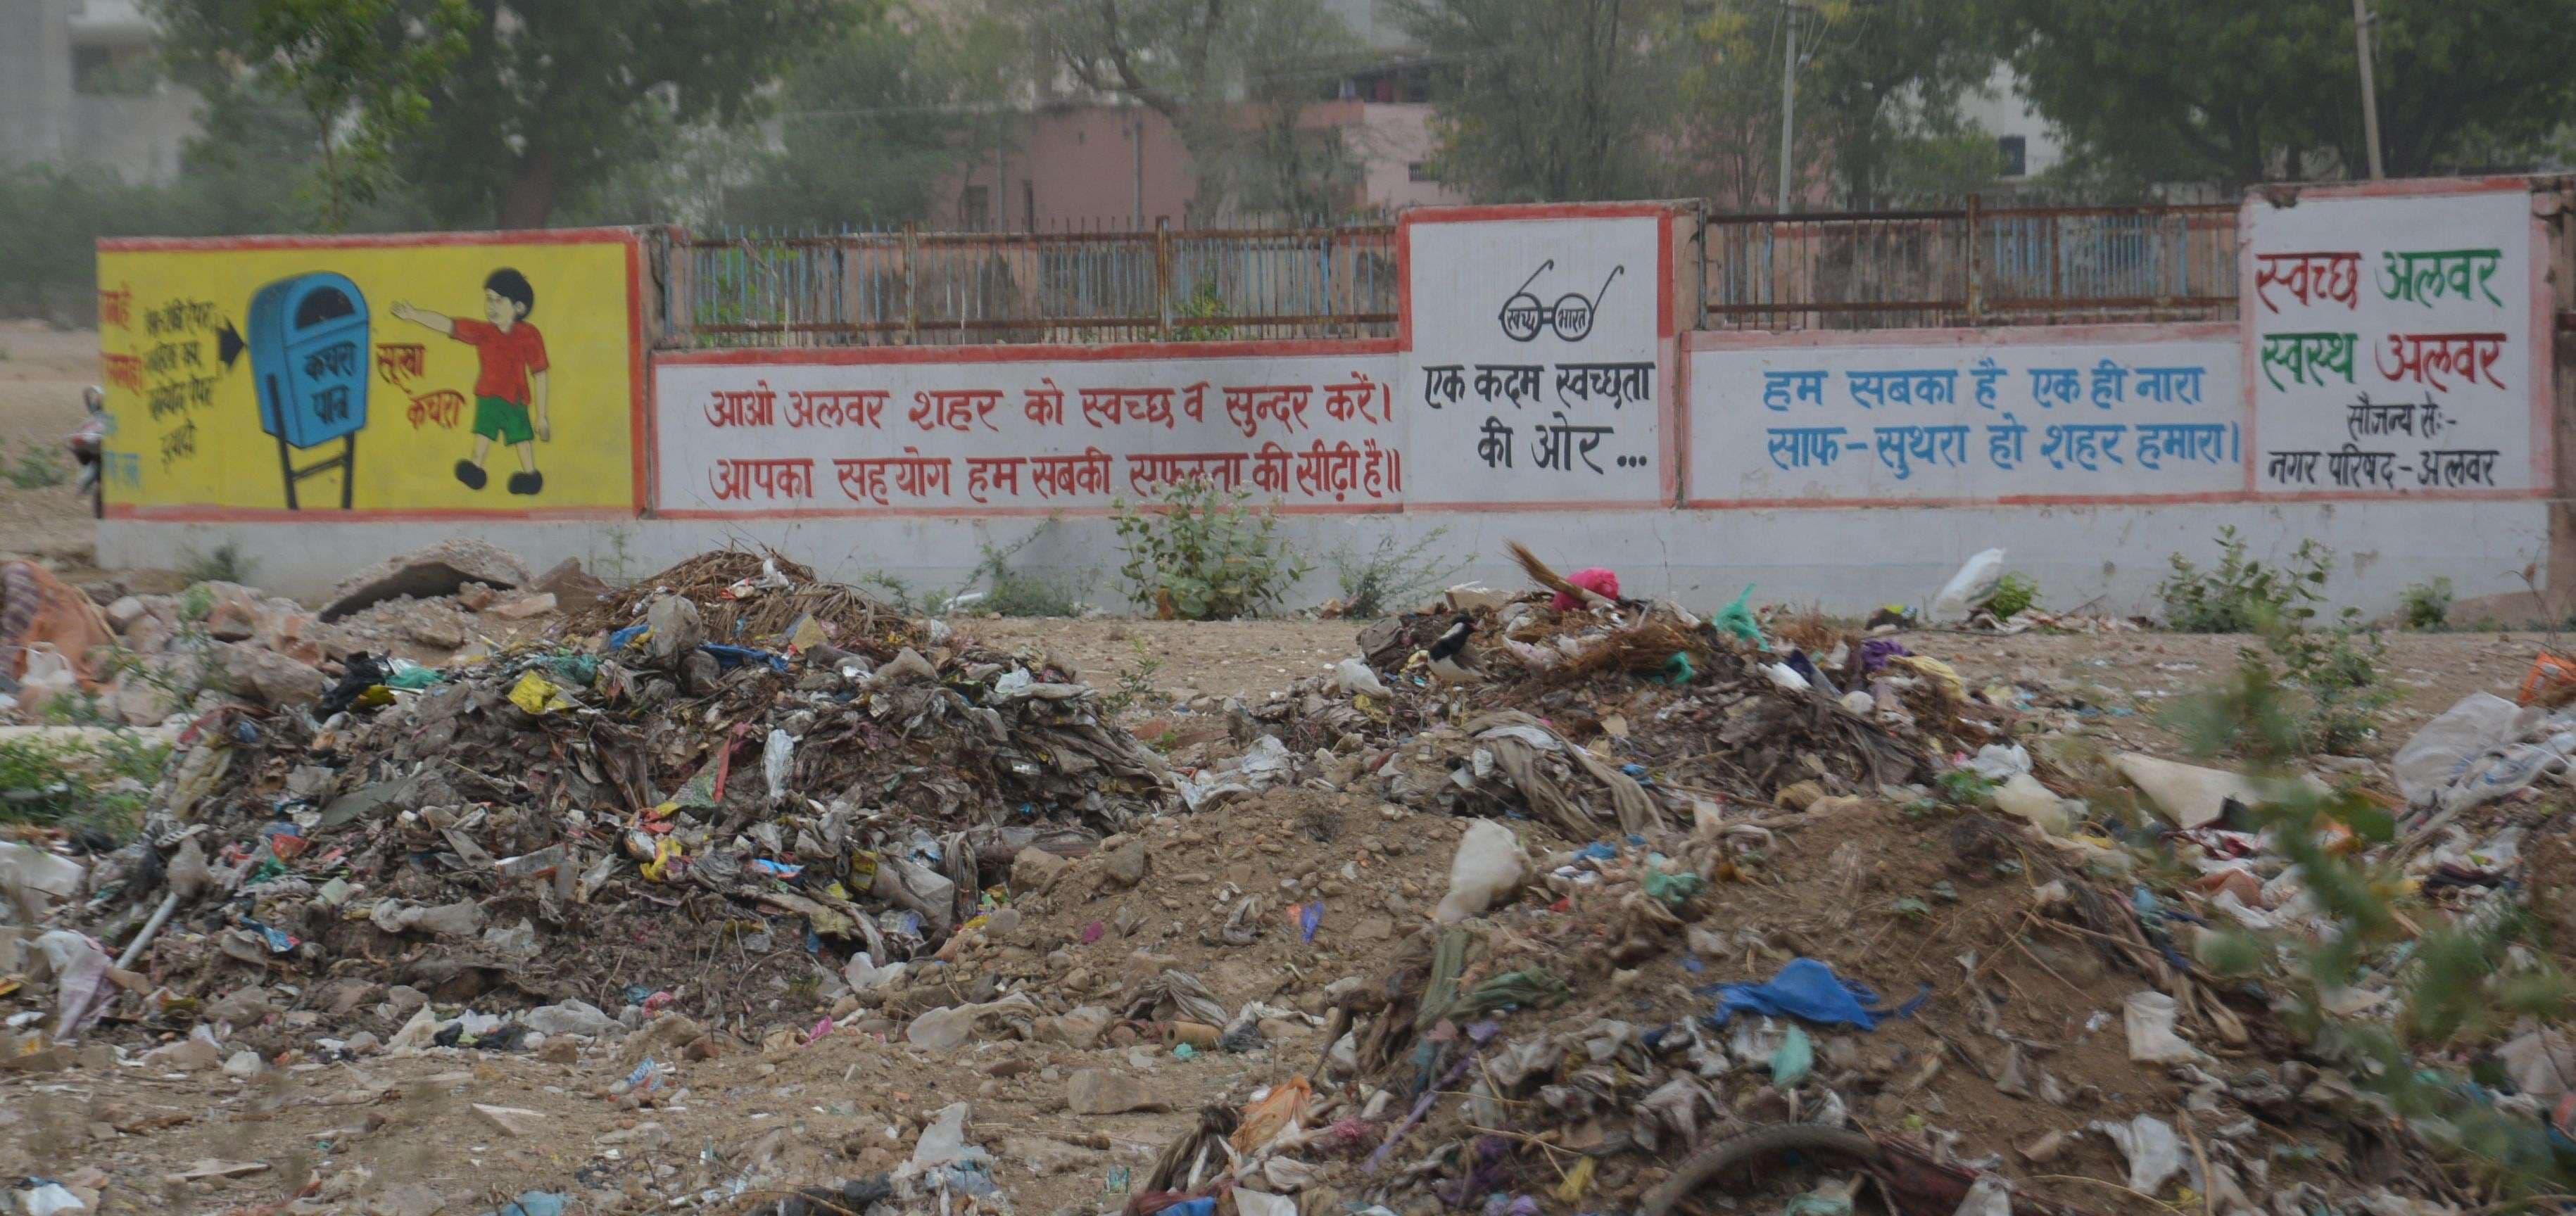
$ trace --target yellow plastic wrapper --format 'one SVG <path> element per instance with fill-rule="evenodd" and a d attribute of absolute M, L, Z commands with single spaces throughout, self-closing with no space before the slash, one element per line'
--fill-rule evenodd
<path fill-rule="evenodd" d="M 520 708 L 531 715 L 540 715 L 565 708 L 570 704 L 559 687 L 533 669 L 522 675 L 509 694 L 509 699 Z"/>
<path fill-rule="evenodd" d="M 1935 682 L 1949 698 L 1964 701 L 1967 696 L 1966 685 L 1957 670 L 1942 660 L 1920 655 L 1893 656 L 1887 661 L 1892 665 L 1901 665 Z"/>
<path fill-rule="evenodd" d="M 641 867 L 641 872 L 647 879 L 657 882 L 666 882 L 670 880 L 672 863 L 676 860 L 684 860 L 686 856 L 684 848 L 678 841 L 665 837 L 657 840 L 654 859 Z"/>
<path fill-rule="evenodd" d="M 1597 1158 L 1585 1156 L 1580 1158 L 1555 1190 L 1555 1195 L 1561 1202 L 1574 1203 L 1580 1200 L 1593 1180 L 1596 1168 Z"/>

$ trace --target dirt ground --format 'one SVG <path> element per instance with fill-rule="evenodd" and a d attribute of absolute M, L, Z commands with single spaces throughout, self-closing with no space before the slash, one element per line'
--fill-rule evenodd
<path fill-rule="evenodd" d="M 1320 992 L 1333 981 L 1373 975 L 1439 894 L 1465 821 L 1411 812 L 1361 792 L 1294 789 L 1145 827 L 1154 880 L 1131 888 L 1105 882 L 1095 856 L 1015 905 L 1020 925 L 941 964 L 949 988 L 933 1006 L 990 999 L 995 982 L 1037 984 L 1072 1001 L 1176 967 L 1199 976 L 1229 1011 L 1253 1000 L 1282 1007 L 1261 1050 L 1185 1057 L 1124 1027 L 1092 1047 L 988 1035 L 946 1052 L 904 1042 L 905 1007 L 809 1042 L 754 1041 L 731 1030 L 826 1018 L 827 1006 L 799 1011 L 794 988 L 709 1034 L 709 1059 L 656 1050 L 676 1071 L 671 1088 L 642 1109 L 611 1094 L 649 1045 L 606 1041 L 569 1060 L 458 1049 L 313 1062 L 314 1039 L 365 1030 L 389 1037 L 403 1019 L 379 987 L 337 1012 L 314 1011 L 288 980 L 234 1038 L 286 1063 L 243 1076 L 155 1067 L 90 1046 L 73 1067 L 43 1072 L 0 1060 L 0 1175 L 52 1177 L 107 1193 L 106 1211 L 239 1212 L 325 1211 L 468 1216 L 534 1188 L 578 1195 L 577 1211 L 678 1206 L 739 1210 L 738 1180 L 763 1167 L 810 1184 L 866 1176 L 898 1165 L 940 1108 L 972 1102 L 968 1140 L 996 1153 L 995 1175 L 1022 1214 L 1114 1209 L 1121 1168 L 1139 1174 L 1213 1102 L 1240 1107 L 1255 1090 L 1311 1071 L 1322 1048 Z M 1586 938 L 1580 900 L 1555 920 L 1527 917 L 1528 951 L 1564 962 L 1588 1002 L 1551 1016 L 1570 1031 L 1607 1017 L 1648 1025 L 1707 1011 L 1693 989 L 1710 978 L 1766 972 L 1765 949 L 1881 957 L 1875 980 L 1893 1000 L 1996 958 L 2010 1032 L 2058 1049 L 2037 1068 L 2123 1082 L 2087 1100 L 2086 1118 L 2172 1113 L 2181 1093 L 2171 1078 L 2129 1065 L 2101 1021 L 2135 983 L 2105 974 L 2074 941 L 2013 944 L 2024 896 L 1961 858 L 1970 850 L 1881 806 L 1856 805 L 1784 833 L 1781 863 L 1849 877 L 1830 914 L 1783 920 L 1785 893 L 1755 877 L 1717 892 L 1705 926 L 1770 934 L 1735 959 L 1686 956 L 1671 944 L 1613 978 L 1606 942 Z M 1207 696 L 1255 701 L 1354 653 L 1357 621 L 1182 622 L 1109 620 L 955 620 L 959 633 L 1006 649 L 1043 648 L 1096 686 L 1137 691 L 1126 720 L 1169 730 L 1173 706 Z M 2177 755 L 2160 711 L 2229 671 L 2246 639 L 2141 633 L 2058 636 L 1915 632 L 1904 644 L 1954 665 L 1973 687 L 2015 686 L 2110 745 Z M 1940 1061 L 1955 1009 L 1895 1027 L 1835 1066 L 1875 1094 L 1855 1120 L 1885 1128 L 1922 1113 L 1963 1134 L 1960 1156 L 2006 1155 L 2070 1117 L 1974 1083 L 1917 1094 L 1896 1082 Z M 2420 724 L 2472 690 L 2511 694 L 2544 639 L 2525 633 L 2390 634 L 2385 664 L 2404 694 L 2365 753 L 2383 759 Z M 30 444 L 57 452 L 96 364 L 93 336 L 9 323 L 0 333 L 0 458 L 13 467 Z M 79 578 L 95 558 L 86 506 L 67 486 L 21 490 L 0 479 L 0 553 L 38 555 Z M 1073 1075 L 1087 1068 L 1136 1076 L 1156 1110 L 1077 1116 L 1067 1104 Z M 1887 909 L 1954 882 L 1966 896 L 1925 922 Z M 2118 1174 L 2108 1149 L 2090 1143 L 2055 1169 L 2096 1179 Z M 2149 1209 L 2109 1190 L 2051 1192 L 2105 1212 Z M 1253 897 L 1261 934 L 1249 945 L 1223 941 L 1227 922 Z M 1295 911 L 1310 899 L 1327 909 L 1311 941 L 1300 934 Z"/>

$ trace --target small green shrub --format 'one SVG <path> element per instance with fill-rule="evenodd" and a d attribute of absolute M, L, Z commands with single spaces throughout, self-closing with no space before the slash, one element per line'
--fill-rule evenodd
<path fill-rule="evenodd" d="M 1156 614 L 1191 620 L 1230 619 L 1254 615 L 1275 606 L 1313 568 L 1277 535 L 1278 516 L 1248 507 L 1249 491 L 1222 489 L 1206 478 L 1190 478 L 1165 486 L 1154 509 L 1139 508 L 1122 498 L 1113 500 L 1113 522 L 1126 557 L 1121 573 L 1134 585 L 1133 599 Z"/>
<path fill-rule="evenodd" d="M 982 558 L 969 581 L 969 586 L 981 582 L 986 588 L 983 598 L 971 606 L 975 612 L 1004 617 L 1068 617 L 1080 615 L 1082 607 L 1072 587 L 1011 568 L 1011 559 L 1036 539 L 1036 532 L 1006 548 L 998 548 L 987 542 L 980 544 Z"/>
<path fill-rule="evenodd" d="M 1414 601 L 1445 584 L 1475 559 L 1472 553 L 1450 562 L 1439 546 L 1450 530 L 1443 524 L 1410 545 L 1400 545 L 1392 534 L 1381 537 L 1375 545 L 1363 550 L 1345 544 L 1326 555 L 1335 568 L 1345 615 L 1353 617 L 1376 617 L 1408 608 Z"/>
<path fill-rule="evenodd" d="M 2454 599 L 2453 583 L 2446 577 L 2436 577 L 2428 582 L 2409 585 L 2401 594 L 2401 620 L 2406 628 L 2418 630 L 2440 630 L 2448 624 L 2448 615 Z"/>
<path fill-rule="evenodd" d="M 182 550 L 181 572 L 193 585 L 211 582 L 248 583 L 257 564 L 234 543 L 226 542 L 205 553 L 190 547 Z M 203 611 L 193 615 L 201 619 Z M 200 589 L 192 585 L 191 593 Z"/>
<path fill-rule="evenodd" d="M 46 448 L 36 444 L 29 444 L 16 459 L 7 466 L 6 478 L 17 489 L 40 489 L 62 485 L 70 479 L 70 469 Z"/>
<path fill-rule="evenodd" d="M 1190 342 L 1227 340 L 1235 335 L 1234 327 L 1209 322 L 1223 321 L 1228 315 L 1225 300 L 1219 290 L 1212 284 L 1179 301 L 1173 310 L 1176 323 L 1172 331 L 1172 340 Z"/>
<path fill-rule="evenodd" d="M 98 830 L 122 843 L 139 829 L 151 788 L 158 781 L 169 754 L 168 745 L 121 730 L 104 736 L 99 742 L 72 744 L 29 739 L 0 741 L 0 821 L 26 822 L 74 830 Z"/>
<path fill-rule="evenodd" d="M 2299 628 L 2315 616 L 2334 558 L 2332 550 L 2310 539 L 2301 541 L 2286 564 L 2267 564 L 2248 557 L 2246 543 L 2232 526 L 2221 528 L 2217 538 L 2222 558 L 2213 570 L 2205 572 L 2177 553 L 2170 558 L 2172 573 L 2157 586 L 2167 626 L 2180 633 L 2261 633 L 2273 622 Z"/>
<path fill-rule="evenodd" d="M 2357 613 L 2347 610 L 2340 626 L 2326 630 L 2276 629 L 2266 643 L 2282 663 L 2282 683 L 2302 696 L 2295 717 L 2297 739 L 2308 752 L 2348 753 L 2374 735 L 2388 707 L 2399 699 L 2398 691 L 2385 679 L 2386 645 L 2377 632 L 2356 627 Z M 2261 661 L 2259 654 L 2241 661 Z"/>
<path fill-rule="evenodd" d="M 1134 661 L 1117 672 L 1115 690 L 1103 696 L 1103 704 L 1114 713 L 1123 713 L 1132 708 L 1144 706 L 1161 695 L 1154 680 L 1166 661 L 1153 653 L 1142 638 L 1131 638 L 1130 643 Z"/>
<path fill-rule="evenodd" d="M 2034 579 L 2022 573 L 2015 572 L 2002 575 L 1984 607 L 1998 620 L 2007 620 L 2039 604 L 2039 589 Z"/>

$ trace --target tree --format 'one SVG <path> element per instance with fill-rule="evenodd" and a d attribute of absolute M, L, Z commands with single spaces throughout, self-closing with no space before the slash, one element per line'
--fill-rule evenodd
<path fill-rule="evenodd" d="M 1656 6 L 1648 0 L 1398 0 L 1398 9 L 1429 56 L 1442 66 L 1435 94 L 1440 144 L 1435 161 L 1441 178 L 1489 202 L 1572 201 L 1653 197 L 1664 178 L 1671 59 L 1649 33 Z"/>
<path fill-rule="evenodd" d="M 2214 181 L 2232 187 L 2278 177 L 2357 176 L 2366 162 L 2351 9 L 2332 0 L 2173 0 L 2150 6 L 2123 0 L 1969 0 L 2040 110 L 2066 131 L 2076 151 L 2112 180 L 2131 182 Z M 2565 70 L 2576 54 L 2576 22 L 2568 22 L 2564 0 L 2374 0 L 2373 49 L 2387 172 L 2393 176 L 2427 175 L 2464 167 L 2480 151 L 2529 146 L 2559 125 L 2576 101 L 2576 77 Z"/>
<path fill-rule="evenodd" d="M 1808 136 L 1828 151 L 1848 209 L 1863 210 L 1888 204 L 1891 195 L 1948 193 L 1989 180 L 2000 166 L 2000 152 L 1969 129 L 1958 108 L 1962 94 L 1991 75 L 1994 56 L 1960 17 L 1955 0 L 1876 0 L 1820 5 L 1815 55 L 1798 82 L 1799 107 L 1817 116 Z"/>
<path fill-rule="evenodd" d="M 776 115 L 779 149 L 760 156 L 746 184 L 729 188 L 717 214 L 737 222 L 783 225 L 863 220 L 881 224 L 928 219 L 932 188 L 939 179 L 991 150 L 1003 136 L 1004 67 L 1018 61 L 1007 30 L 983 21 L 952 27 L 897 11 L 858 21 L 838 42 L 792 68 L 782 82 Z"/>
<path fill-rule="evenodd" d="M 320 156 L 323 229 L 340 231 L 352 205 L 371 201 L 387 181 L 394 143 L 425 125 L 429 115 L 428 89 L 463 55 L 472 17 L 463 0 L 422 0 L 407 7 L 399 0 L 164 0 L 155 8 L 164 23 L 164 51 L 216 101 L 241 100 L 259 88 L 293 103 L 309 123 Z M 245 73 L 254 90 L 243 89 Z"/>
<path fill-rule="evenodd" d="M 1190 151 L 1197 187 L 1189 208 L 1191 220 L 1203 223 L 1240 198 L 1258 209 L 1309 213 L 1338 207 L 1322 196 L 1343 193 L 1340 186 L 1317 192 L 1316 180 L 1349 182 L 1356 170 L 1339 135 L 1310 121 L 1310 111 L 1358 61 L 1358 46 L 1346 26 L 1317 0 L 1001 0 L 1033 44 L 1079 86 L 1096 94 L 1128 97 L 1167 119 Z"/>
<path fill-rule="evenodd" d="M 782 67 L 803 48 L 831 45 L 862 11 L 861 0 L 574 0 L 472 0 L 478 19 L 468 33 L 468 52 L 432 95 L 432 120 L 406 147 L 402 162 L 436 213 L 453 224 L 496 223 L 502 228 L 542 227 L 560 202 L 596 188 L 621 166 L 648 158 L 678 129 L 692 123 L 737 124 L 751 115 Z"/>

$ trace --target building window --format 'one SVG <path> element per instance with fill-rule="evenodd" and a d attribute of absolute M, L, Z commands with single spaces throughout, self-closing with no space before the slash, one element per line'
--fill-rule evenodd
<path fill-rule="evenodd" d="M 115 66 L 111 49 L 100 46 L 75 46 L 72 50 L 72 66 L 75 91 L 82 93 L 102 93 L 113 91 L 108 87 L 113 81 Z"/>
<path fill-rule="evenodd" d="M 982 185 L 971 185 L 964 188 L 961 199 L 961 224 L 969 230 L 981 230 L 989 226 L 991 217 L 990 188 Z"/>
<path fill-rule="evenodd" d="M 2001 176 L 2008 178 L 2019 178 L 2027 175 L 2027 153 L 2025 137 L 2020 135 L 2007 135 L 1998 138 L 1998 146 L 2004 165 Z"/>
<path fill-rule="evenodd" d="M 1410 161 L 1407 166 L 1409 182 L 1417 183 L 1437 183 L 1437 177 L 1427 161 Z"/>

